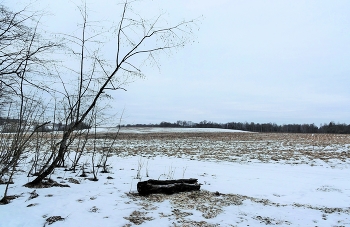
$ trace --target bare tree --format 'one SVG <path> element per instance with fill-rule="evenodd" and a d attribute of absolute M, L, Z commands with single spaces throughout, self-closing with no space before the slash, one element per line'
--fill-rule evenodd
<path fill-rule="evenodd" d="M 92 114 L 93 110 L 96 106 L 103 98 L 110 97 L 113 91 L 122 90 L 126 90 L 124 86 L 130 82 L 130 78 L 143 76 L 141 67 L 148 63 L 156 64 L 158 67 L 158 54 L 164 53 L 168 54 L 173 48 L 181 48 L 189 41 L 188 37 L 192 32 L 192 26 L 196 24 L 194 20 L 187 21 L 183 21 L 174 25 L 164 24 L 163 14 L 151 20 L 147 20 L 143 18 L 138 14 L 133 12 L 131 6 L 137 1 L 131 1 L 125 0 L 121 6 L 121 13 L 119 22 L 114 29 L 116 38 L 115 42 L 116 46 L 116 58 L 110 63 L 102 57 L 100 52 L 101 44 L 99 38 L 102 33 L 92 34 L 96 27 L 92 27 L 94 23 L 89 21 L 86 5 L 80 8 L 79 7 L 82 18 L 81 31 L 81 36 L 66 35 L 67 39 L 80 48 L 72 48 L 73 55 L 79 58 L 79 68 L 70 70 L 77 75 L 77 91 L 74 95 L 69 92 L 68 85 L 62 77 L 62 84 L 65 91 L 64 96 L 69 109 L 68 113 L 65 117 L 67 127 L 64 132 L 62 138 L 58 143 L 58 154 L 49 166 L 38 176 L 32 181 L 25 185 L 29 187 L 34 187 L 39 184 L 52 172 L 59 162 L 65 155 L 70 137 L 76 128 L 86 119 Z"/>
<path fill-rule="evenodd" d="M 12 95 L 19 95 L 20 86 L 29 85 L 38 89 L 46 89 L 47 87 L 38 76 L 42 75 L 46 76 L 50 75 L 49 64 L 52 60 L 47 58 L 46 54 L 50 53 L 54 48 L 63 46 L 57 42 L 53 42 L 40 35 L 38 28 L 42 14 L 38 12 L 31 13 L 25 8 L 17 12 L 13 12 L 0 3 L 0 86 L 2 91 L 12 92 Z M 35 75 L 36 79 L 30 75 Z"/>
<path fill-rule="evenodd" d="M 38 27 L 40 19 L 40 15 L 36 13 L 31 13 L 27 14 L 26 8 L 17 12 L 13 12 L 6 8 L 4 5 L 0 4 L 0 110 L 4 111 L 5 106 L 9 106 L 6 119 L 1 116 L 4 123 L 2 130 L 10 125 L 11 134 L 7 136 L 1 134 L 1 139 L 2 145 L 0 151 L 0 180 L 4 175 L 8 174 L 7 184 L 2 201 L 6 201 L 8 189 L 8 185 L 11 181 L 17 165 L 20 161 L 22 155 L 28 147 L 36 131 L 48 124 L 50 122 L 39 123 L 37 120 L 43 116 L 44 108 L 40 105 L 42 104 L 37 92 L 47 90 L 43 84 L 33 79 L 34 77 L 39 78 L 39 76 L 49 75 L 46 70 L 50 61 L 43 56 L 55 47 L 61 46 L 50 41 L 46 41 L 38 32 Z M 37 125 L 34 129 L 32 128 L 35 123 Z"/>

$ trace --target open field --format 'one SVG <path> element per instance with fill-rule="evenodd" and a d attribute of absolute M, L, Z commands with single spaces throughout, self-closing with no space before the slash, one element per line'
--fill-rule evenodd
<path fill-rule="evenodd" d="M 161 133 L 135 134 L 124 133 L 119 135 L 116 147 L 118 153 L 125 156 L 134 155 L 141 155 L 146 157 L 163 156 L 181 157 L 197 160 L 220 161 L 227 161 L 241 163 L 259 162 L 268 163 L 296 164 L 319 165 L 328 165 L 332 167 L 343 165 L 348 166 L 350 159 L 350 135 L 337 135 L 321 134 L 317 135 L 309 134 L 271 134 L 249 133 L 218 133 Z"/>
<path fill-rule="evenodd" d="M 21 186 L 33 178 L 27 178 L 33 153 L 29 149 L 15 176 L 15 184 L 11 185 L 9 194 L 19 196 L 9 204 L 0 206 L 0 226 L 48 226 L 51 222 L 53 226 L 220 226 L 264 226 L 268 225 L 287 226 L 350 226 L 350 135 L 304 134 L 271 134 L 230 132 L 218 130 L 185 131 L 175 130 L 159 131 L 159 129 L 135 129 L 119 133 L 108 161 L 108 173 L 98 173 L 99 181 L 90 181 L 92 168 L 91 160 L 94 148 L 97 149 L 96 161 L 113 140 L 115 132 L 100 130 L 97 136 L 91 136 L 81 159 L 81 164 L 76 173 L 60 168 L 56 169 L 51 178 L 60 183 L 71 187 L 55 187 L 35 190 L 37 197 L 33 198 L 34 190 Z M 143 198 L 137 194 L 136 185 L 138 181 L 150 179 L 175 179 L 178 178 L 197 178 L 202 185 L 200 192 L 190 192 L 171 195 L 152 195 Z M 80 177 L 82 164 L 86 167 L 88 177 Z M 75 154 L 77 144 L 72 144 L 71 157 Z M 0 192 L 6 186 L 0 185 Z M 46 151 L 43 145 L 42 152 Z"/>

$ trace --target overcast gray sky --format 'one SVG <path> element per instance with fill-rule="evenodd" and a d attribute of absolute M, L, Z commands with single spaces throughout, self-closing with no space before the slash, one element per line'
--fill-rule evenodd
<path fill-rule="evenodd" d="M 291 1 L 277 0 L 262 1 L 258 0 L 154 0 L 142 8 L 146 15 L 159 12 L 160 8 L 168 13 L 170 20 L 174 22 L 203 16 L 199 25 L 200 29 L 192 37 L 195 42 L 175 52 L 170 56 L 164 56 L 160 61 L 160 72 L 156 67 L 145 69 L 146 78 L 138 80 L 128 86 L 127 91 L 117 93 L 113 105 L 118 112 L 125 107 L 124 123 L 159 123 L 163 121 L 174 122 L 178 120 L 186 120 L 197 122 L 204 120 L 224 123 L 232 121 L 264 123 L 273 122 L 278 124 L 293 123 L 313 123 L 317 125 L 332 121 L 350 124 L 350 0 L 295 0 Z M 45 17 L 42 22 L 52 28 L 63 31 L 78 22 L 79 16 L 72 3 L 78 1 L 58 0 L 54 2 L 41 0 L 34 3 L 50 12 L 54 15 Z M 87 1 L 90 8 L 103 19 L 118 20 L 118 15 L 113 12 L 116 1 L 108 0 Z"/>

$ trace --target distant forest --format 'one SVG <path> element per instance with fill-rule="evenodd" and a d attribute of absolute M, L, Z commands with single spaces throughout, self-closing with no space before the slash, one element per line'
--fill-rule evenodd
<path fill-rule="evenodd" d="M 240 122 L 218 123 L 213 122 L 204 120 L 198 123 L 196 123 L 189 121 L 182 121 L 178 121 L 173 123 L 167 122 L 162 122 L 159 124 L 133 124 L 123 125 L 126 127 L 172 127 L 195 128 L 217 128 L 239 130 L 255 132 L 276 133 L 321 133 L 344 134 L 350 134 L 350 125 L 331 122 L 329 123 L 321 124 L 319 127 L 314 124 L 286 124 L 280 125 L 273 123 L 258 123 L 250 122 L 252 123 L 244 122 L 245 123 Z"/>
<path fill-rule="evenodd" d="M 164 121 L 158 124 L 134 124 L 120 125 L 123 127 L 166 127 L 189 128 L 217 128 L 248 131 L 254 132 L 277 133 L 319 133 L 342 134 L 350 134 L 350 124 L 330 122 L 330 123 L 321 124 L 319 127 L 314 124 L 287 124 L 279 125 L 275 123 L 258 123 L 250 122 L 252 123 L 244 122 L 217 123 L 205 120 L 198 123 L 195 123 L 191 121 L 183 121 L 179 120 L 173 123 Z M 14 119 L 4 118 L 0 117 L 0 132 L 11 132 L 15 126 L 19 121 L 18 119 Z M 65 129 L 66 126 L 61 123 L 43 127 L 38 131 L 61 131 Z M 89 124 L 82 122 L 77 128 L 76 130 L 92 128 Z"/>

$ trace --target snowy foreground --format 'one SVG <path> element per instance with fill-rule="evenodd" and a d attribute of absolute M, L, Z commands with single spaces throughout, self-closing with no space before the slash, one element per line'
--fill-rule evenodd
<path fill-rule="evenodd" d="M 69 187 L 55 187 L 36 190 L 23 187 L 31 178 L 27 178 L 28 167 L 23 163 L 23 172 L 18 172 L 9 191 L 9 195 L 20 195 L 9 204 L 0 206 L 0 227 L 24 226 L 28 227 L 47 226 L 159 226 L 264 226 L 268 225 L 287 226 L 350 226 L 350 175 L 349 144 L 342 142 L 327 145 L 319 140 L 293 143 L 293 139 L 298 140 L 298 135 L 292 138 L 266 135 L 262 137 L 257 133 L 242 133 L 237 137 L 219 137 L 214 140 L 211 133 L 206 137 L 196 135 L 162 139 L 141 137 L 136 139 L 123 138 L 119 141 L 124 149 L 108 159 L 110 173 L 98 173 L 99 181 L 91 181 L 87 178 L 79 177 L 81 171 L 74 173 L 58 168 L 50 178 Z M 201 191 L 167 195 L 152 195 L 143 198 L 137 194 L 136 186 L 138 181 L 150 179 L 175 179 L 177 178 L 197 178 L 202 185 Z M 323 155 L 327 152 L 329 159 L 311 155 L 312 151 Z M 89 163 L 91 159 L 88 152 L 82 161 Z M 2 193 L 5 185 L 0 185 L 0 190 Z M 151 152 L 156 146 L 159 150 Z M 176 155 L 170 148 L 176 149 Z M 340 141 L 339 137 L 333 141 Z M 92 166 L 87 164 L 89 170 Z"/>

